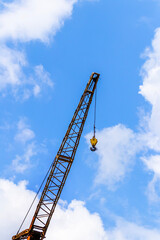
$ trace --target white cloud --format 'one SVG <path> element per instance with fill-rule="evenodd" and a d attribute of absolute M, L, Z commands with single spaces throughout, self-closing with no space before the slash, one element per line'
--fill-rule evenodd
<path fill-rule="evenodd" d="M 19 86 L 21 83 L 20 79 L 24 78 L 23 77 L 23 73 L 22 68 L 26 65 L 26 61 L 25 56 L 23 53 L 24 52 L 17 51 L 7 47 L 7 46 L 3 44 L 1 45 L 0 46 L 0 86 L 0 90 L 2 90 L 8 86 L 15 87 Z"/>
<path fill-rule="evenodd" d="M 34 95 L 34 96 L 38 96 L 39 95 L 41 90 L 39 85 L 36 84 L 34 87 L 33 91 Z"/>
<path fill-rule="evenodd" d="M 149 130 L 148 131 L 140 132 L 137 136 L 139 140 L 139 143 L 140 141 L 142 145 L 143 144 L 144 148 L 145 146 L 147 150 L 148 149 L 158 152 L 160 152 L 160 139 L 158 135 L 157 135 L 153 132 Z M 147 125 L 148 127 L 148 122 Z"/>
<path fill-rule="evenodd" d="M 160 236 L 160 231 L 157 229 L 150 229 L 143 226 L 138 225 L 134 223 L 125 221 L 125 220 L 120 218 L 117 220 L 116 227 L 109 231 L 108 232 L 108 239 L 111 240 L 116 240 L 114 239 L 121 240 L 154 240 L 159 240 Z"/>
<path fill-rule="evenodd" d="M 51 81 L 49 73 L 45 71 L 45 70 L 42 65 L 38 65 L 33 68 L 34 69 L 30 69 L 31 72 L 28 76 L 24 74 L 24 68 L 26 68 L 27 70 L 28 65 L 24 52 L 17 50 L 12 49 L 3 44 L 1 45 L 0 43 L 0 91 L 2 95 L 2 96 L 6 96 L 8 92 L 8 90 L 10 90 L 12 94 L 17 100 L 21 100 L 22 101 L 27 99 L 32 96 L 36 97 L 40 96 L 41 92 L 44 92 L 44 90 L 49 88 L 53 88 L 53 82 Z"/>
<path fill-rule="evenodd" d="M 146 192 L 149 200 L 151 203 L 155 203 L 160 201 L 160 197 L 158 193 L 159 192 L 160 192 L 160 176 L 159 176 L 155 174 L 154 173 L 152 180 L 149 182 L 148 187 Z M 158 192 L 157 191 L 158 188 Z"/>
<path fill-rule="evenodd" d="M 35 66 L 34 70 L 30 67 L 26 59 L 24 52 L 18 49 L 18 42 L 26 42 L 38 40 L 47 43 L 54 37 L 56 33 L 63 25 L 65 20 L 71 16 L 74 4 L 78 1 L 76 0 L 15 0 L 11 2 L 4 5 L 0 12 L 0 53 L 1 51 L 0 60 L 0 89 L 2 96 L 6 96 L 6 95 L 11 88 L 11 93 L 19 100 L 26 100 L 32 96 L 36 97 L 40 95 L 43 89 L 47 87 L 52 88 L 53 84 L 50 79 L 49 75 L 45 70 L 42 65 Z M 26 75 L 24 70 L 28 70 L 31 72 L 31 76 Z M 12 47 L 7 47 L 8 42 L 12 42 Z M 13 47 L 15 42 L 17 48 Z"/>
<path fill-rule="evenodd" d="M 0 58 L 0 91 L 2 96 L 6 96 L 9 90 L 16 99 L 22 101 L 26 100 L 32 96 L 37 97 L 47 89 L 52 89 L 53 87 L 53 82 L 50 78 L 50 77 L 49 73 L 45 71 L 44 67 L 42 65 L 38 65 L 31 69 L 28 65 L 24 52 L 17 50 L 12 49 L 3 44 L 2 46 L 0 43 L 0 53 L 1 51 Z M 24 68 L 30 70 L 30 74 L 24 74 Z"/>
<path fill-rule="evenodd" d="M 160 185 L 160 130 L 159 126 L 160 116 L 160 28 L 156 29 L 154 38 L 152 42 L 152 48 L 147 48 L 144 55 L 147 61 L 143 65 L 141 74 L 143 78 L 143 83 L 140 87 L 140 94 L 150 103 L 152 108 L 150 115 L 148 115 L 146 124 L 148 129 L 148 133 L 146 137 L 148 140 L 149 146 L 148 144 L 149 149 L 154 150 L 154 154 L 155 155 L 151 154 L 147 157 L 141 157 L 148 170 L 153 173 L 153 178 L 148 186 L 148 196 L 150 200 L 155 201 L 160 200 L 157 192 L 156 185 Z"/>
<path fill-rule="evenodd" d="M 35 136 L 33 131 L 28 128 L 26 128 L 24 129 L 18 133 L 15 137 L 15 140 L 21 142 L 25 143 L 30 140 L 34 138 L 34 136 Z"/>
<path fill-rule="evenodd" d="M 140 157 L 140 158 L 148 169 L 146 170 L 153 173 L 153 178 L 148 186 L 148 195 L 150 199 L 158 199 L 156 193 L 156 185 L 160 184 L 160 173 L 158 172 L 160 168 L 160 129 L 159 125 L 160 117 L 160 28 L 158 28 L 155 33 L 154 38 L 152 42 L 152 48 L 147 48 L 144 55 L 147 59 L 142 68 L 141 75 L 143 79 L 143 83 L 140 87 L 139 93 L 150 103 L 152 108 L 150 112 L 145 113 L 145 116 L 140 116 L 139 131 L 136 133 L 122 125 L 118 125 L 110 128 L 106 128 L 99 132 L 97 132 L 97 138 L 99 139 L 98 148 L 99 163 L 97 175 L 95 179 L 96 183 L 106 184 L 110 189 L 116 183 L 123 179 L 128 170 L 132 163 L 132 159 L 135 157 L 136 153 L 140 152 L 144 150 Z"/>
<path fill-rule="evenodd" d="M 108 240 L 108 238 L 103 226 L 102 220 L 101 219 L 97 213 L 90 213 L 88 209 L 85 207 L 84 202 L 74 200 L 66 207 L 57 207 L 56 211 L 52 219 L 47 235 L 47 239 L 50 240 L 54 237 L 55 240 L 61 240 L 65 238 L 65 239 L 76 240 L 74 239 L 80 240 L 84 239 L 101 240 Z"/>
<path fill-rule="evenodd" d="M 151 181 L 149 182 L 147 192 L 148 197 L 151 202 L 156 202 L 160 201 L 160 195 L 158 194 L 160 191 L 160 155 L 152 155 L 148 157 L 143 157 L 141 158 L 145 165 L 146 165 L 147 169 L 148 170 L 152 173 L 153 177 Z"/>
<path fill-rule="evenodd" d="M 57 205 L 55 213 L 54 213 L 47 232 L 47 240 L 52 240 L 54 235 L 54 240 L 63 240 L 64 238 L 72 240 L 80 240 L 84 239 L 91 240 L 136 240 L 159 240 L 160 236 L 160 231 L 157 229 L 150 229 L 132 222 L 125 221 L 124 219 L 117 217 L 115 219 L 115 226 L 107 230 L 104 228 L 103 223 L 100 217 L 97 213 L 91 213 L 85 206 L 84 202 L 74 200 L 68 205 L 61 201 L 61 203 Z M 16 185 L 11 181 L 4 179 L 0 179 L 0 209 L 1 215 L 0 219 L 1 231 L 1 238 L 4 240 L 9 240 L 14 235 L 15 235 L 30 205 L 35 195 L 33 191 L 28 190 L 26 187 L 26 181 L 22 181 Z M 28 228 L 34 212 L 33 208 L 25 224 L 21 230 Z M 36 207 L 37 201 L 34 207 Z"/>
<path fill-rule="evenodd" d="M 46 71 L 42 65 L 38 65 L 34 67 L 33 71 L 31 76 L 26 77 L 24 78 L 22 83 L 24 87 L 25 87 L 23 93 L 22 91 L 22 96 L 23 100 L 25 100 L 32 96 L 37 97 L 39 97 L 43 91 L 44 93 L 46 89 L 52 89 L 54 85 L 52 80 L 50 78 L 50 74 L 47 72 Z"/>
<path fill-rule="evenodd" d="M 145 163 L 148 169 L 154 172 L 155 174 L 160 175 L 160 155 L 152 155 L 148 157 L 149 158 L 143 157 L 142 159 Z"/>
<path fill-rule="evenodd" d="M 49 227 L 47 234 L 47 239 L 52 240 L 54 235 L 54 240 L 61 240 L 65 238 L 71 240 L 76 238 L 78 240 L 86 239 L 99 240 L 108 240 L 105 231 L 103 227 L 102 221 L 97 213 L 90 213 L 82 201 L 73 200 L 69 205 L 63 206 L 63 204 L 57 206 L 56 210 Z M 4 179 L 0 179 L 0 199 L 1 203 L 0 208 L 1 215 L 0 219 L 1 231 L 1 238 L 4 240 L 10 240 L 12 235 L 15 235 L 25 215 L 35 195 L 35 193 L 26 189 L 26 181 L 21 182 L 17 185 L 10 181 Z M 31 219 L 27 218 L 27 221 L 25 225 L 22 230 L 29 227 Z M 33 214 L 33 209 L 30 216 L 30 218 Z"/>
<path fill-rule="evenodd" d="M 31 159 L 33 159 L 33 157 L 37 155 L 38 151 L 38 149 L 37 145 L 35 141 L 35 135 L 34 131 L 30 129 L 30 128 L 26 122 L 27 120 L 24 118 L 22 118 L 18 121 L 17 126 L 17 132 L 14 137 L 15 143 L 21 144 L 22 145 L 21 148 L 23 149 L 23 153 L 21 154 L 17 154 L 13 160 L 12 159 L 12 164 L 11 166 L 12 170 L 13 170 L 19 173 L 23 173 L 26 169 L 30 168 L 33 164 L 31 164 Z"/>
<path fill-rule="evenodd" d="M 12 239 L 12 235 L 15 235 L 31 203 L 35 195 L 35 193 L 31 191 L 26 189 L 26 181 L 22 181 L 18 184 L 17 185 L 10 181 L 5 179 L 0 179 L 0 203 L 1 201 L 0 207 L 1 217 L 0 215 L 1 233 L 1 239 L 6 240 Z M 26 224 L 24 227 L 28 228 L 29 224 L 29 220 L 28 218 Z M 32 209 L 32 214 L 30 215 L 33 215 L 33 211 Z"/>
<path fill-rule="evenodd" d="M 152 110 L 148 123 L 149 128 L 151 132 L 152 132 L 160 138 L 160 130 L 159 126 L 160 112 L 160 43 L 160 28 L 159 28 L 155 31 L 155 35 L 154 38 L 152 42 L 152 48 L 147 48 L 145 54 L 145 56 L 147 59 L 142 69 L 143 84 L 140 87 L 140 93 L 152 106 Z"/>
<path fill-rule="evenodd" d="M 27 125 L 24 118 L 21 118 L 18 123 L 17 125 L 18 131 L 16 135 L 15 136 L 15 140 L 24 144 L 29 141 L 35 138 L 35 134 Z"/>
<path fill-rule="evenodd" d="M 15 171 L 19 173 L 23 173 L 26 169 L 30 168 L 33 164 L 33 162 L 31 165 L 31 158 L 32 158 L 37 155 L 37 148 L 34 142 L 33 142 L 29 144 L 25 147 L 24 152 L 22 155 L 18 155 L 17 153 L 16 157 L 12 160 L 12 169 Z"/>
<path fill-rule="evenodd" d="M 140 148 L 139 144 L 136 140 L 136 135 L 131 129 L 127 128 L 123 125 L 119 124 L 119 125 L 112 127 L 103 129 L 102 131 L 98 131 L 96 135 L 98 139 L 98 149 L 97 153 L 99 157 L 98 170 L 95 182 L 99 184 L 106 184 L 109 188 L 113 188 L 117 182 L 121 181 L 125 175 L 128 170 L 129 170 L 133 163 L 133 158 L 139 149 Z M 88 141 L 88 143 L 91 137 L 90 133 L 87 137 Z"/>
<path fill-rule="evenodd" d="M 53 88 L 54 85 L 52 79 L 51 81 L 49 73 L 45 71 L 44 67 L 41 65 L 36 65 L 34 69 L 34 73 L 32 81 L 34 86 L 33 89 L 33 95 L 36 97 L 40 96 L 41 92 L 44 91 L 45 88 Z"/>
<path fill-rule="evenodd" d="M 0 39 L 2 40 L 11 39 L 25 42 L 33 40 L 39 40 L 43 42 L 49 41 L 50 36 L 54 36 L 56 33 L 64 23 L 64 20 L 70 17 L 73 9 L 73 5 L 78 1 L 76 0 L 19 0 L 15 0 L 7 5 L 1 12 L 0 17 Z"/>
<path fill-rule="evenodd" d="M 147 170 L 149 170 L 156 174 L 156 183 L 160 177 L 157 177 L 160 173 L 157 172 L 160 167 L 160 162 L 159 155 L 151 156 L 147 159 L 144 155 L 148 153 L 148 149 L 154 151 L 158 153 L 160 152 L 160 138 L 156 135 L 150 131 L 142 130 L 136 133 L 130 129 L 121 124 L 112 127 L 106 128 L 100 131 L 97 131 L 96 136 L 98 140 L 97 149 L 96 154 L 97 152 L 98 158 L 97 171 L 95 179 L 95 184 L 103 184 L 107 186 L 110 190 L 115 188 L 117 183 L 119 183 L 133 167 L 137 154 L 141 154 L 140 158 L 147 167 Z M 89 145 L 90 145 L 89 139 L 93 136 L 89 133 L 86 137 Z M 155 180 L 153 180 L 151 186 L 152 186 Z"/>

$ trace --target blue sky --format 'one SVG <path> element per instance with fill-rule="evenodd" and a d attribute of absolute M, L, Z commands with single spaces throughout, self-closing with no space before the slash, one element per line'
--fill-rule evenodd
<path fill-rule="evenodd" d="M 1 215 L 0 222 L 3 227 L 3 240 L 9 240 L 16 232 L 36 191 L 56 154 L 81 95 L 90 76 L 93 71 L 102 74 L 98 83 L 97 108 L 97 124 L 98 152 L 92 153 L 89 149 L 89 142 L 93 129 L 93 116 L 94 104 L 92 104 L 72 168 L 61 196 L 61 200 L 48 231 L 47 239 L 61 240 L 64 236 L 68 239 L 107 240 L 142 240 L 160 239 L 160 210 L 160 132 L 159 128 L 160 108 L 160 14 L 160 0 L 116 0 L 112 1 L 104 0 L 95 1 L 79 0 L 25 0 L 11 1 L 0 1 L 0 137 L 0 157 L 1 161 L 0 182 Z M 5 216 L 16 216 L 9 219 Z"/>

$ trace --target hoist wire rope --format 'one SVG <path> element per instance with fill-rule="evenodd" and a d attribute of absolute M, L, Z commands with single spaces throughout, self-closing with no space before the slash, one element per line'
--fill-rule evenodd
<path fill-rule="evenodd" d="M 29 213 L 38 195 L 47 177 L 52 167 L 53 163 L 52 163 L 45 176 L 36 194 L 27 212 L 19 228 L 17 232 L 18 235 L 20 231 Z"/>
<path fill-rule="evenodd" d="M 97 106 L 96 108 L 97 102 L 97 88 L 96 86 L 95 93 L 95 100 L 94 113 L 94 136 L 95 138 L 96 128 L 96 112 L 97 108 L 96 110 Z"/>

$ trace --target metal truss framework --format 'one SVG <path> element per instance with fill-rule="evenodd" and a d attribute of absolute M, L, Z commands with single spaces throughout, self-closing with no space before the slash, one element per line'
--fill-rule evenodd
<path fill-rule="evenodd" d="M 100 75 L 97 73 L 92 73 L 92 74 L 89 80 L 72 119 L 58 152 L 54 160 L 47 180 L 39 202 L 37 206 L 36 210 L 31 223 L 30 228 L 15 236 L 11 239 L 15 239 L 40 240 L 44 240 L 46 232 L 58 201 L 67 178 L 69 172 L 73 162 L 83 129 L 88 113 L 89 109 L 96 87 Z"/>

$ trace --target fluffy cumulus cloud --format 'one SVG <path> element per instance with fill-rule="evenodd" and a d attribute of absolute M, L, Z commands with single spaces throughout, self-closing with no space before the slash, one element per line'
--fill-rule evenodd
<path fill-rule="evenodd" d="M 148 196 L 150 200 L 155 201 L 160 200 L 160 198 L 156 192 L 157 186 L 160 186 L 160 174 L 159 170 L 160 166 L 160 129 L 159 125 L 160 115 L 160 43 L 160 27 L 155 31 L 155 35 L 151 47 L 146 49 L 144 56 L 146 60 L 142 68 L 141 73 L 142 79 L 143 81 L 139 92 L 151 106 L 151 111 L 146 113 L 142 116 L 140 116 L 140 120 L 139 129 L 136 133 L 130 129 L 120 124 L 116 126 L 110 127 L 97 132 L 97 138 L 99 139 L 98 148 L 97 155 L 98 153 L 99 164 L 96 179 L 95 177 L 95 182 L 101 184 L 106 184 L 108 188 L 112 188 L 115 184 L 123 179 L 127 172 L 130 168 L 137 153 L 141 154 L 139 158 L 143 162 L 147 171 L 153 173 L 153 178 L 148 185 Z M 87 138 L 89 143 L 89 135 L 88 134 Z"/>
<path fill-rule="evenodd" d="M 147 59 L 142 69 L 143 84 L 140 87 L 140 93 L 152 106 L 152 111 L 149 119 L 148 126 L 151 131 L 160 137 L 159 118 L 160 120 L 160 77 L 159 79 L 160 73 L 160 43 L 159 45 L 160 39 L 160 28 L 159 28 L 155 31 L 155 35 L 154 38 L 152 42 L 152 46 L 151 48 L 147 48 L 144 55 Z"/>
<path fill-rule="evenodd" d="M 63 203 L 58 206 L 50 224 L 47 235 L 47 240 L 52 240 L 54 235 L 54 240 L 71 239 L 75 239 L 79 240 L 83 239 L 104 240 L 108 239 L 106 234 L 101 220 L 98 214 L 94 213 L 90 213 L 85 206 L 83 202 L 75 200 L 68 205 Z M 35 193 L 31 191 L 27 190 L 26 184 L 25 180 L 17 184 L 17 185 L 10 181 L 4 179 L 0 179 L 0 197 L 1 203 L 0 208 L 1 216 L 0 220 L 1 228 L 1 237 L 3 240 L 7 240 L 11 239 L 12 235 L 15 235 L 35 195 Z M 24 225 L 22 230 L 29 227 L 30 220 L 33 214 L 33 209 L 29 216 L 25 225 Z"/>
<path fill-rule="evenodd" d="M 147 59 L 144 65 L 143 65 L 141 74 L 143 78 L 143 83 L 140 87 L 140 94 L 151 104 L 152 108 L 150 113 L 148 116 L 146 124 L 147 126 L 148 132 L 151 133 L 152 137 L 148 137 L 149 140 L 152 147 L 151 150 L 153 150 L 155 154 L 150 154 L 152 155 L 146 157 L 142 157 L 142 159 L 146 166 L 148 170 L 152 172 L 153 174 L 153 178 L 149 184 L 148 187 L 148 193 L 150 200 L 160 200 L 160 196 L 159 198 L 156 191 L 156 186 L 160 184 L 160 170 L 159 172 L 160 164 L 160 130 L 159 126 L 160 112 L 160 60 L 160 28 L 159 28 L 157 29 L 156 29 L 154 38 L 152 42 L 152 46 L 149 48 L 147 48 L 144 55 Z"/>
<path fill-rule="evenodd" d="M 107 230 L 105 229 L 102 221 L 100 217 L 97 213 L 92 213 L 86 208 L 85 203 L 77 200 L 73 200 L 70 204 L 68 204 L 62 201 L 60 203 L 57 207 L 50 224 L 47 233 L 47 239 L 52 240 L 54 235 L 54 240 L 63 240 L 64 238 L 72 240 L 76 239 L 79 240 L 85 239 L 90 240 L 90 239 L 97 240 L 144 240 L 142 239 L 151 240 L 159 240 L 160 236 L 160 231 L 156 229 L 152 229 L 146 228 L 135 223 L 125 221 L 124 219 L 115 216 L 115 226 Z M 1 203 L 0 208 L 1 216 L 0 220 L 1 230 L 1 238 L 4 240 L 9 240 L 14 235 L 15 235 L 32 201 L 35 196 L 34 192 L 27 189 L 27 182 L 22 181 L 16 184 L 11 181 L 4 179 L 0 179 L 0 199 Z M 34 206 L 26 220 L 26 221 L 21 230 L 28 228 L 31 220 L 34 213 L 34 210 L 38 202 L 38 199 L 34 205 Z"/>
<path fill-rule="evenodd" d="M 56 33 L 63 25 L 65 20 L 71 16 L 74 4 L 78 1 L 76 0 L 13 0 L 12 2 L 6 3 L 1 2 L 0 5 L 2 5 L 0 12 L 0 50 L 1 54 L 0 59 L 0 91 L 4 97 L 7 93 L 6 89 L 10 88 L 12 92 L 16 97 L 20 95 L 25 100 L 32 96 L 38 97 L 45 86 L 52 87 L 53 83 L 50 79 L 49 74 L 45 70 L 42 65 L 36 66 L 32 69 L 27 61 L 26 56 L 22 49 L 19 48 L 17 43 L 21 42 L 25 43 L 26 42 L 38 40 L 47 43 L 54 37 Z M 26 70 L 32 72 L 29 76 L 25 74 Z M 8 47 L 8 43 L 12 43 L 12 47 Z M 16 47 L 14 47 L 14 43 L 16 43 Z"/>
<path fill-rule="evenodd" d="M 97 137 L 99 142 L 98 145 L 98 149 L 97 153 L 99 158 L 98 168 L 98 172 L 95 181 L 98 184 L 103 183 L 101 184 L 106 184 L 109 188 L 113 188 L 116 183 L 123 179 L 124 176 L 128 170 L 129 170 L 133 163 L 133 158 L 138 150 L 138 145 L 139 145 L 135 140 L 136 137 L 134 132 L 131 129 L 127 128 L 123 125 L 119 124 L 119 125 L 112 127 L 103 129 L 102 131 L 98 131 L 97 133 Z M 88 142 L 91 136 L 90 134 L 87 136 Z"/>
<path fill-rule="evenodd" d="M 98 138 L 98 143 L 97 147 L 98 149 L 96 152 L 98 156 L 98 160 L 97 173 L 95 179 L 95 184 L 102 184 L 107 186 L 109 190 L 114 190 L 117 184 L 123 180 L 128 172 L 133 168 L 137 154 L 139 154 L 139 158 L 144 164 L 147 171 L 155 173 L 154 180 L 148 185 L 150 189 L 148 192 L 152 200 L 155 194 L 151 194 L 155 191 L 154 183 L 158 181 L 160 176 L 159 167 L 160 159 L 158 154 L 160 154 L 160 137 L 148 129 L 148 121 L 147 124 L 147 129 L 148 130 L 144 129 L 139 132 L 135 132 L 131 129 L 121 124 L 112 127 L 106 128 L 100 131 L 97 131 L 96 137 Z M 86 137 L 88 144 L 90 144 L 89 140 L 93 136 L 90 132 Z M 155 155 L 148 157 L 148 150 L 156 153 Z"/>
<path fill-rule="evenodd" d="M 61 240 L 65 238 L 68 239 L 73 240 L 75 239 L 80 240 L 84 239 L 103 240 L 108 240 L 108 238 L 103 226 L 102 221 L 98 214 L 96 213 L 90 213 L 83 202 L 75 200 L 74 200 L 66 207 L 65 205 L 64 207 L 60 206 L 57 209 L 53 218 L 52 217 L 51 225 L 48 231 L 47 235 L 47 239 L 51 240 L 54 236 L 55 240 Z"/>
<path fill-rule="evenodd" d="M 1 232 L 1 239 L 6 240 L 12 239 L 12 235 L 15 235 L 29 207 L 35 195 L 35 193 L 31 191 L 26 189 L 26 181 L 22 181 L 18 184 L 17 185 L 10 181 L 5 179 L 0 179 L 0 202 L 1 202 L 0 206 L 1 218 L 0 216 Z M 28 228 L 29 224 L 29 220 L 28 218 L 25 226 L 24 224 L 24 227 Z M 33 214 L 33 210 L 31 214 L 32 216 Z"/>
<path fill-rule="evenodd" d="M 118 218 L 116 222 L 116 225 L 112 230 L 108 231 L 108 239 L 111 240 L 116 240 L 114 239 L 121 240 L 144 240 L 142 239 L 150 240 L 155 239 L 153 240 L 158 240 L 160 237 L 160 231 L 157 229 L 152 229 L 146 228 L 142 226 L 135 223 L 125 221 L 124 219 Z"/>
<path fill-rule="evenodd" d="M 56 33 L 64 23 L 65 19 L 71 16 L 73 6 L 78 0 L 21 0 L 17 0 L 10 3 L 6 4 L 4 9 L 1 11 L 0 18 L 0 28 L 1 30 L 0 35 L 0 39 L 3 40 L 10 39 L 22 41 L 24 42 L 34 40 L 39 40 L 44 42 L 49 41 L 50 36 L 54 36 Z"/>

